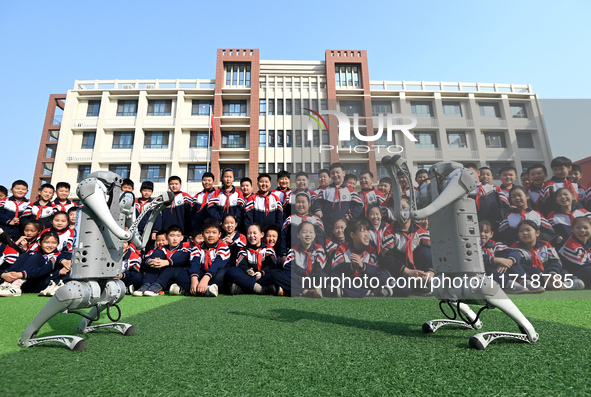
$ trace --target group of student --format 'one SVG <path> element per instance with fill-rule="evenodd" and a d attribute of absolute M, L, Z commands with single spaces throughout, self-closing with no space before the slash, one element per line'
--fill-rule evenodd
<path fill-rule="evenodd" d="M 221 187 L 214 189 L 214 175 L 206 171 L 202 178 L 203 190 L 194 196 L 182 191 L 182 180 L 176 176 L 169 177 L 168 184 L 175 197 L 173 203 L 157 216 L 148 247 L 141 252 L 128 242 L 124 244 L 121 278 L 129 294 L 136 296 L 157 296 L 161 294 L 211 296 L 248 293 L 314 297 L 333 296 L 363 297 L 368 296 L 407 296 L 411 294 L 429 294 L 429 283 L 434 274 L 430 251 L 429 220 L 398 222 L 393 211 L 392 180 L 386 176 L 374 187 L 374 174 L 365 170 L 358 176 L 346 174 L 343 164 L 335 163 L 317 173 L 319 188 L 310 190 L 308 173 L 297 172 L 293 191 L 289 172 L 282 171 L 277 174 L 277 187 L 273 190 L 270 174 L 258 174 L 255 191 L 251 178 L 241 178 L 239 187 L 234 187 L 234 170 L 225 168 L 221 173 Z M 521 177 L 521 186 L 516 185 L 517 175 L 515 168 L 507 167 L 500 170 L 501 186 L 492 185 L 493 175 L 491 168 L 465 164 L 479 179 L 479 185 L 469 196 L 476 201 L 485 270 L 509 293 L 538 293 L 550 289 L 578 289 L 591 287 L 591 216 L 584 205 L 591 206 L 591 190 L 580 186 L 581 170 L 566 157 L 556 157 L 551 164 L 553 176 L 549 179 L 544 164 L 533 164 Z M 11 196 L 0 186 L 0 226 L 3 230 L 0 263 L 0 296 L 17 296 L 24 292 L 37 292 L 41 295 L 51 295 L 69 279 L 77 204 L 68 200 L 71 188 L 67 183 L 43 184 L 34 204 L 25 199 L 28 189 L 26 182 L 19 180 L 12 183 Z M 154 186 L 151 181 L 143 181 L 136 203 L 136 215 L 140 214 L 147 203 L 151 202 Z M 397 175 L 403 197 L 402 208 L 408 208 L 409 183 L 404 175 Z M 428 172 L 422 169 L 415 176 L 417 187 L 430 182 Z M 134 182 L 126 178 L 121 189 L 133 192 Z M 354 280 L 334 288 L 333 278 Z M 407 279 L 422 280 L 419 286 L 401 282 Z M 145 221 L 138 226 L 141 234 L 146 225 Z"/>

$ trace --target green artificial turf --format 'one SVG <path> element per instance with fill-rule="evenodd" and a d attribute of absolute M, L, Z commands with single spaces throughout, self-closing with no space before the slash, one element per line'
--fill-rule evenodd
<path fill-rule="evenodd" d="M 513 299 L 541 335 L 535 345 L 499 339 L 483 351 L 468 349 L 468 341 L 474 331 L 450 327 L 429 335 L 422 334 L 421 325 L 424 321 L 441 317 L 435 298 L 409 299 L 294 299 L 266 296 L 220 296 L 216 298 L 172 297 L 126 297 L 121 304 L 125 321 L 137 326 L 137 334 L 127 337 L 106 329 L 86 336 L 89 348 L 82 352 L 73 352 L 56 344 L 22 349 L 17 346 L 18 337 L 47 300 L 31 295 L 0 300 L 0 390 L 1 396 L 32 395 L 130 396 L 141 395 L 249 395 L 310 396 L 333 395 L 351 396 L 416 395 L 583 395 L 590 392 L 591 332 L 591 291 L 545 293 L 546 299 Z M 74 334 L 81 317 L 60 314 L 43 327 L 39 335 Z M 483 311 L 484 331 L 517 331 L 515 324 L 499 310 Z"/>

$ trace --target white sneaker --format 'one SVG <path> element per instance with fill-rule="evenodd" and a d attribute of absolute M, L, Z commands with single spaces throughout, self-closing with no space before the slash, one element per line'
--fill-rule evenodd
<path fill-rule="evenodd" d="M 63 286 L 64 284 L 62 280 L 60 280 L 58 284 L 54 284 L 50 290 L 48 292 L 46 296 L 53 296 L 59 288 Z"/>
<path fill-rule="evenodd" d="M 179 296 L 184 295 L 185 291 L 184 289 L 177 284 L 175 283 L 174 285 L 173 283 L 169 289 L 169 295 L 175 296 Z"/>
<path fill-rule="evenodd" d="M 213 285 L 208 285 L 207 292 L 206 290 L 205 296 L 212 297 L 217 297 L 218 295 L 218 288 L 217 284 L 211 284 Z"/>
<path fill-rule="evenodd" d="M 47 294 L 51 291 L 56 285 L 54 281 L 52 280 L 48 286 L 46 288 L 39 292 L 38 296 L 51 296 Z"/>
<path fill-rule="evenodd" d="M 13 283 L 14 284 L 10 284 L 8 288 L 1 290 L 0 291 L 0 297 L 16 297 L 21 296 L 22 292 L 20 285 L 16 285 Z"/>
<path fill-rule="evenodd" d="M 0 292 L 1 290 L 5 290 L 9 288 L 10 288 L 10 283 L 9 283 L 5 281 L 1 284 L 0 285 Z"/>

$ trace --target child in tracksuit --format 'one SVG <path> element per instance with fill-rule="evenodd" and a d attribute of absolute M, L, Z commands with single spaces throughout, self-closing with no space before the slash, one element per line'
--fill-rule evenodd
<path fill-rule="evenodd" d="M 249 198 L 246 204 L 245 211 L 245 226 L 247 229 L 253 224 L 258 224 L 263 229 L 270 224 L 283 225 L 283 208 L 280 199 L 269 191 L 271 186 L 271 179 L 269 174 L 262 173 L 257 177 L 258 191 Z"/>
<path fill-rule="evenodd" d="M 508 211 L 510 206 L 507 198 L 498 186 L 491 184 L 493 176 L 491 171 L 488 167 L 484 167 L 479 170 L 474 164 L 470 163 L 465 166 L 470 169 L 479 177 L 481 172 L 485 176 L 475 189 L 468 195 L 475 200 L 477 209 L 477 215 L 479 220 L 488 220 L 493 225 L 493 229 L 496 230 Z"/>
<path fill-rule="evenodd" d="M 574 218 L 572 224 L 572 236 L 566 242 L 559 252 L 560 255 L 563 260 L 562 263 L 566 272 L 581 280 L 584 285 L 587 289 L 591 289 L 591 219 L 584 217 Z"/>
<path fill-rule="evenodd" d="M 236 219 L 233 215 L 229 214 L 223 218 L 222 223 L 222 232 L 221 241 L 225 242 L 228 246 L 230 250 L 230 257 L 226 265 L 228 267 L 236 266 L 237 258 L 240 251 L 246 246 L 247 242 L 246 237 L 242 234 L 237 231 L 238 225 Z"/>
<path fill-rule="evenodd" d="M 286 260 L 283 265 L 283 269 L 273 269 L 271 272 L 274 282 L 283 290 L 283 295 L 289 296 L 322 297 L 322 293 L 320 287 L 314 288 L 319 285 L 318 281 L 314 282 L 314 278 L 322 277 L 326 276 L 325 268 L 326 266 L 326 255 L 324 250 L 321 245 L 315 243 L 316 238 L 315 225 L 308 221 L 302 221 L 297 228 L 297 236 L 299 240 L 299 244 L 295 245 L 289 250 Z M 304 282 L 304 277 L 308 278 L 309 281 Z"/>
<path fill-rule="evenodd" d="M 134 246 L 130 242 L 126 241 L 123 244 L 122 269 L 122 273 L 119 279 L 121 279 L 125 285 L 129 294 L 131 294 L 142 285 L 141 261 L 141 256 Z"/>
<path fill-rule="evenodd" d="M 28 184 L 22 180 L 18 180 L 13 182 L 11 189 L 12 196 L 0 200 L 0 226 L 15 242 L 20 236 L 20 231 L 19 229 L 21 218 L 24 214 L 29 204 L 29 200 L 25 198 L 25 197 L 28 192 Z"/>
<path fill-rule="evenodd" d="M 310 202 L 310 196 L 304 192 L 296 194 L 295 201 L 295 213 L 287 218 L 282 227 L 281 231 L 281 235 L 277 252 L 280 258 L 286 256 L 289 249 L 298 244 L 298 241 L 294 233 L 300 224 L 305 221 L 312 223 L 315 229 L 315 243 L 319 244 L 323 244 L 325 241 L 324 226 L 321 220 L 315 216 L 309 214 Z"/>
<path fill-rule="evenodd" d="M 44 228 L 47 228 L 51 226 L 51 217 L 54 211 L 52 200 L 54 193 L 54 187 L 48 183 L 44 183 L 39 189 L 39 199 L 33 203 L 29 203 L 23 214 L 23 217 L 30 217 L 27 219 L 34 219 L 43 223 Z"/>
<path fill-rule="evenodd" d="M 76 204 L 68 199 L 70 192 L 71 187 L 69 183 L 65 182 L 58 182 L 56 185 L 56 189 L 55 191 L 56 195 L 56 199 L 52 203 L 54 212 L 62 211 L 67 213 L 68 210 L 73 207 L 76 207 Z"/>
<path fill-rule="evenodd" d="M 150 181 L 143 181 L 140 190 L 140 198 L 135 200 L 135 206 L 134 204 L 137 219 L 143 211 L 146 205 L 153 201 L 152 196 L 151 198 L 154 188 L 154 184 Z M 152 211 L 151 209 L 148 213 L 144 215 L 144 216 L 138 225 L 138 230 L 139 234 L 143 236 L 144 230 L 147 223 L 151 215 Z M 152 236 L 151 240 L 155 240 L 155 236 Z M 149 243 L 152 244 L 152 242 Z"/>
<path fill-rule="evenodd" d="M 557 235 L 561 239 L 555 247 L 559 250 L 565 242 L 572 236 L 571 227 L 572 220 L 578 217 L 587 217 L 591 218 L 591 214 L 584 208 L 575 209 L 575 197 L 572 191 L 568 188 L 561 188 L 556 191 L 555 198 L 556 203 L 559 208 L 548 215 L 548 220 L 552 226 Z"/>
<path fill-rule="evenodd" d="M 540 212 L 547 216 L 550 212 L 560 209 L 555 199 L 556 192 L 561 188 L 567 188 L 572 191 L 575 198 L 573 208 L 578 208 L 581 206 L 579 202 L 579 185 L 568 177 L 569 173 L 572 169 L 572 161 L 566 157 L 561 156 L 554 158 L 551 162 L 551 167 L 553 175 L 550 180 L 546 181 L 543 186 L 539 204 Z"/>
<path fill-rule="evenodd" d="M 274 292 L 273 281 L 270 271 L 275 268 L 276 262 L 276 256 L 274 250 L 266 245 L 262 240 L 264 236 L 262 229 L 258 224 L 251 224 L 247 230 L 247 246 L 240 251 L 237 262 L 237 266 L 229 268 L 226 273 L 226 280 L 231 286 L 230 293 L 234 295 L 246 292 L 260 294 L 270 294 Z"/>
<path fill-rule="evenodd" d="M 182 182 L 179 176 L 171 176 L 168 180 L 169 189 L 176 195 L 170 207 L 162 210 L 156 219 L 153 229 L 153 232 L 164 230 L 168 231 L 168 228 L 173 225 L 176 225 L 180 227 L 184 236 L 188 236 L 191 231 L 192 225 L 191 221 L 192 213 L 193 198 L 188 194 L 181 191 L 182 187 Z"/>
<path fill-rule="evenodd" d="M 277 179 L 278 187 L 270 192 L 277 196 L 283 207 L 284 219 L 291 215 L 289 203 L 290 203 L 290 197 L 293 192 L 290 188 L 290 172 L 283 170 L 277 174 Z"/>
<path fill-rule="evenodd" d="M 69 228 L 69 221 L 67 213 L 62 211 L 58 211 L 53 214 L 51 222 L 51 227 L 42 231 L 40 234 L 41 235 L 50 230 L 54 231 L 58 234 L 59 238 L 59 244 L 57 250 L 61 252 L 71 252 L 73 247 L 74 234 L 74 230 Z"/>
<path fill-rule="evenodd" d="M 211 198 L 215 195 L 215 190 L 213 186 L 214 182 L 214 175 L 210 172 L 205 172 L 202 177 L 202 182 L 203 190 L 194 196 L 191 213 L 191 221 L 190 225 L 191 229 L 187 234 L 192 231 L 202 227 L 204 221 L 211 216 L 208 210 Z"/>
<path fill-rule="evenodd" d="M 135 296 L 154 296 L 162 294 L 165 288 L 168 288 L 170 282 L 179 267 L 188 267 L 190 254 L 188 250 L 183 247 L 183 236 L 181 227 L 177 225 L 172 225 L 167 230 L 167 238 L 168 244 L 154 251 L 144 259 L 145 269 L 141 287 L 132 294 Z"/>
<path fill-rule="evenodd" d="M 220 240 L 221 230 L 218 219 L 213 218 L 208 218 L 203 226 L 203 231 L 204 241 L 192 249 L 189 268 L 182 268 L 177 270 L 173 278 L 174 284 L 170 285 L 170 295 L 182 295 L 186 294 L 216 297 L 223 284 L 226 265 L 230 257 L 230 250 L 226 243 Z"/>
<path fill-rule="evenodd" d="M 370 230 L 371 244 L 376 248 L 378 255 L 381 253 L 382 249 L 384 233 L 388 225 L 382 221 L 382 213 L 380 207 L 376 202 L 368 207 L 367 214 L 367 218 L 369 222 L 370 226 Z"/>
<path fill-rule="evenodd" d="M 233 186 L 234 176 L 234 172 L 232 168 L 227 168 L 222 171 L 222 187 L 214 192 L 210 197 L 207 209 L 209 216 L 214 218 L 221 222 L 226 215 L 232 215 L 239 226 L 243 220 L 245 201 L 241 191 L 237 189 Z"/>
<path fill-rule="evenodd" d="M 327 257 L 327 272 L 331 270 L 333 261 L 337 251 L 338 247 L 345 244 L 346 242 L 345 232 L 347 227 L 347 221 L 342 218 L 336 220 L 332 229 L 332 231 L 327 238 L 324 245 Z"/>
<path fill-rule="evenodd" d="M 372 187 L 372 184 L 374 176 L 370 171 L 365 171 L 361 173 L 359 181 L 360 183 L 361 189 L 358 193 L 363 205 L 364 215 L 367 219 L 369 208 L 374 205 L 382 206 L 386 200 L 386 198 L 381 191 Z"/>

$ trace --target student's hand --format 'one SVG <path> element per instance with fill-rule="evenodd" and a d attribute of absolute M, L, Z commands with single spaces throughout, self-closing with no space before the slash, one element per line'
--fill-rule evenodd
<path fill-rule="evenodd" d="M 316 216 L 320 218 L 324 217 L 323 216 L 323 214 L 321 210 L 317 210 L 315 213 L 315 217 Z"/>
<path fill-rule="evenodd" d="M 256 275 L 255 274 L 254 270 L 251 268 L 249 268 L 246 273 L 248 274 L 246 275 L 252 276 Z"/>
<path fill-rule="evenodd" d="M 201 281 L 199 281 L 197 288 L 197 292 L 200 294 L 205 294 L 209 285 L 210 277 L 206 275 L 202 277 Z"/>
<path fill-rule="evenodd" d="M 19 224 L 19 218 L 15 218 L 11 219 L 8 223 L 10 225 L 14 225 Z"/>
<path fill-rule="evenodd" d="M 417 278 L 415 277 L 420 277 L 422 272 L 419 271 L 414 269 L 411 269 L 407 267 L 405 267 L 402 272 L 405 276 L 410 277 Z"/>
<path fill-rule="evenodd" d="M 348 221 L 354 220 L 353 219 L 353 217 L 349 214 L 347 214 L 343 217 Z"/>
<path fill-rule="evenodd" d="M 232 242 L 232 238 L 228 236 L 227 236 L 223 238 L 222 241 L 228 244 L 231 244 Z"/>
<path fill-rule="evenodd" d="M 262 276 L 262 273 L 261 272 L 256 272 L 255 274 L 257 282 Z"/>
<path fill-rule="evenodd" d="M 191 277 L 191 281 L 190 292 L 192 295 L 196 295 L 199 283 L 198 277 Z"/>
<path fill-rule="evenodd" d="M 357 254 L 352 253 L 351 256 L 351 260 L 354 267 L 363 268 L 363 264 L 359 255 Z"/>
<path fill-rule="evenodd" d="M 68 268 L 64 267 L 60 269 L 59 274 L 61 276 L 67 275 L 69 273 L 70 269 L 71 268 Z"/>
<path fill-rule="evenodd" d="M 16 274 L 16 272 L 8 272 L 3 274 L 2 273 L 2 277 L 6 282 L 11 283 L 17 280 L 18 278 Z"/>
<path fill-rule="evenodd" d="M 152 260 L 152 262 L 151 266 L 154 268 L 161 268 L 169 265 L 169 264 L 168 260 L 160 259 L 161 258 L 156 258 Z"/>
<path fill-rule="evenodd" d="M 422 277 L 425 283 L 429 283 L 433 277 L 434 276 L 434 272 L 430 271 L 426 271 L 428 272 L 420 272 L 422 273 L 421 277 Z"/>
<path fill-rule="evenodd" d="M 496 272 L 502 273 L 506 273 L 506 272 L 508 269 L 509 268 L 502 265 L 498 265 L 496 270 L 498 271 Z"/>
<path fill-rule="evenodd" d="M 67 260 L 65 259 L 61 261 L 62 266 L 68 270 L 72 269 L 71 268 L 71 260 Z"/>
<path fill-rule="evenodd" d="M 151 240 L 156 240 L 156 232 L 152 232 L 151 236 Z"/>
<path fill-rule="evenodd" d="M 18 240 L 15 241 L 15 244 L 18 245 L 25 244 L 25 246 L 28 242 L 25 236 L 21 236 Z"/>

